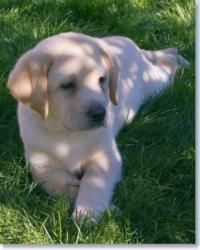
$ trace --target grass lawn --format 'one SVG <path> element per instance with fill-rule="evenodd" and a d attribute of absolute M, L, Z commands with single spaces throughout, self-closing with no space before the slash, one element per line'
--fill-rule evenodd
<path fill-rule="evenodd" d="M 195 166 L 194 139 L 195 70 L 194 59 L 195 58 L 194 29 L 194 0 L 188 0 L 51 0 L 0 0 L 0 147 L 0 243 L 138 243 L 195 243 Z M 20 140 L 16 117 L 16 101 L 11 97 L 6 88 L 6 82 L 9 72 L 21 54 L 44 38 L 57 33 L 75 31 L 95 36 L 120 35 L 127 36 L 133 39 L 140 47 L 148 49 L 157 49 L 169 47 L 177 47 L 186 58 L 191 62 L 190 69 L 180 70 L 176 78 L 175 85 L 168 89 L 164 94 L 153 99 L 143 106 L 133 123 L 123 129 L 118 137 L 118 144 L 123 157 L 124 166 L 123 171 L 123 179 L 116 188 L 113 202 L 119 209 L 115 211 L 107 211 L 97 225 L 79 225 L 73 222 L 70 217 L 72 210 L 69 200 L 63 197 L 58 199 L 51 198 L 33 181 L 23 156 L 23 146 Z"/>

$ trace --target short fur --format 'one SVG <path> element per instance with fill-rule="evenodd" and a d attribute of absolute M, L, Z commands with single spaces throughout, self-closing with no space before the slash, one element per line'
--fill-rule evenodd
<path fill-rule="evenodd" d="M 8 87 L 15 98 L 19 101 L 18 108 L 18 117 L 20 132 L 24 145 L 26 159 L 29 163 L 33 177 L 51 195 L 69 194 L 75 202 L 73 217 L 75 218 L 89 214 L 95 218 L 105 209 L 109 206 L 115 184 L 121 179 L 121 168 L 122 164 L 121 157 L 116 144 L 115 137 L 124 124 L 132 120 L 140 107 L 149 97 L 159 93 L 173 82 L 177 67 L 189 64 L 175 49 L 168 49 L 157 51 L 148 51 L 140 49 L 133 41 L 127 38 L 117 36 L 101 38 L 95 38 L 81 34 L 69 32 L 56 35 L 43 40 L 34 48 L 23 55 L 19 60 L 10 74 L 8 81 Z M 97 104 L 103 106 L 106 110 L 106 118 L 102 124 L 93 124 L 86 114 L 88 109 Z M 64 89 L 62 86 L 71 83 L 76 85 L 70 89 Z"/>

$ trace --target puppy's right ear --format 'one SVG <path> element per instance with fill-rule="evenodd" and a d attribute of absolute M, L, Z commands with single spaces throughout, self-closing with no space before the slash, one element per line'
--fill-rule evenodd
<path fill-rule="evenodd" d="M 109 48 L 107 44 L 101 39 L 98 39 L 97 41 L 100 47 L 100 51 L 105 62 L 109 70 L 110 75 L 109 84 L 109 93 L 111 102 L 115 105 L 119 104 L 118 103 L 117 86 L 118 85 L 119 69 L 117 61 L 115 57 L 110 53 L 109 52 Z"/>
<path fill-rule="evenodd" d="M 24 54 L 18 61 L 14 68 L 11 72 L 8 79 L 7 86 L 13 96 L 19 101 L 27 105 L 39 113 L 45 119 L 48 114 L 48 105 L 47 82 L 48 84 L 47 78 L 48 72 L 52 61 L 49 55 L 37 52 L 33 49 Z"/>

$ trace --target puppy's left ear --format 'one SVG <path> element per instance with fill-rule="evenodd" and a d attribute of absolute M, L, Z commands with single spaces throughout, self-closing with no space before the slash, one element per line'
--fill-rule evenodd
<path fill-rule="evenodd" d="M 118 100 L 117 91 L 118 82 L 119 68 L 116 60 L 113 54 L 112 56 L 111 53 L 110 54 L 109 49 L 103 41 L 100 42 L 101 51 L 103 58 L 109 69 L 110 74 L 109 85 L 109 92 L 110 98 L 113 104 L 116 105 L 118 104 Z"/>

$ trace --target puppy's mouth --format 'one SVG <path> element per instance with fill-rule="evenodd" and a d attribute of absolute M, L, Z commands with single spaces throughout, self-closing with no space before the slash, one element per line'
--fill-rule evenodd
<path fill-rule="evenodd" d="M 106 127 L 106 122 L 104 121 L 103 121 L 96 123 L 92 122 L 90 126 L 87 128 L 85 129 L 88 130 L 92 130 L 97 129 L 101 127 Z"/>
<path fill-rule="evenodd" d="M 72 131 L 70 132 L 83 131 L 88 131 L 95 130 L 102 127 L 106 128 L 107 127 L 106 122 L 106 120 L 99 122 L 91 122 L 91 121 L 86 124 L 83 122 L 81 127 L 80 124 L 81 124 L 80 122 L 79 126 L 73 127 L 70 126 L 70 127 L 66 125 L 63 124 L 63 127 L 67 130 Z"/>
<path fill-rule="evenodd" d="M 105 120 L 98 122 L 90 121 L 87 123 L 88 124 L 84 126 L 79 128 L 79 130 L 84 131 L 88 131 L 97 129 L 102 127 L 106 127 L 106 120 Z"/>

